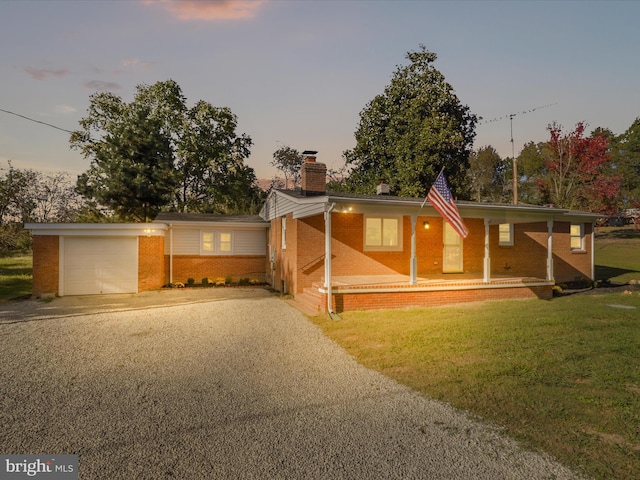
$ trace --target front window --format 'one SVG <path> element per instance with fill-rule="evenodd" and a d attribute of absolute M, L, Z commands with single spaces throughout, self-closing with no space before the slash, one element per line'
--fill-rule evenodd
<path fill-rule="evenodd" d="M 214 255 L 219 254 L 230 254 L 233 250 L 232 233 L 227 231 L 203 231 L 201 234 L 201 253 L 204 254 Z"/>
<path fill-rule="evenodd" d="M 514 245 L 513 234 L 513 224 L 508 223 L 499 224 L 499 246 L 510 246 Z"/>
<path fill-rule="evenodd" d="M 214 241 L 214 234 L 211 232 L 203 232 L 202 235 L 202 251 L 206 253 L 213 253 L 215 244 Z"/>
<path fill-rule="evenodd" d="M 231 252 L 232 248 L 232 243 L 231 238 L 232 236 L 230 232 L 220 232 L 219 235 L 219 246 L 220 252 L 227 252 L 227 253 Z"/>
<path fill-rule="evenodd" d="M 365 230 L 364 234 L 365 250 L 401 250 L 402 237 L 401 222 L 401 217 L 381 217 L 367 216 L 365 219 Z"/>
<path fill-rule="evenodd" d="M 584 250 L 584 231 L 583 224 L 571 224 L 570 231 L 570 246 L 571 250 Z"/>

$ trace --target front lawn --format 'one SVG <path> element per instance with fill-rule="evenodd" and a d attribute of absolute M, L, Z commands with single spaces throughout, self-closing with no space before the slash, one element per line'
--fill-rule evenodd
<path fill-rule="evenodd" d="M 32 288 L 32 254 L 26 254 L 28 255 L 0 257 L 0 303 L 5 302 L 11 299 L 17 298 L 31 294 Z"/>
<path fill-rule="evenodd" d="M 574 468 L 596 478 L 637 479 L 640 473 L 640 292 L 630 293 L 575 295 L 550 301 L 526 300 L 490 302 L 472 305 L 397 311 L 345 312 L 339 322 L 318 317 L 314 320 L 326 334 L 341 345 L 361 363 L 430 396 L 450 403 L 503 427 L 527 447 L 542 449 Z"/>

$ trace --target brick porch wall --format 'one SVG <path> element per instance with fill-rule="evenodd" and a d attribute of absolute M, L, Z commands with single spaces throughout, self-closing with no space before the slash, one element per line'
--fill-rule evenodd
<path fill-rule="evenodd" d="M 32 294 L 37 297 L 47 294 L 57 294 L 59 283 L 59 236 L 55 236 L 33 235 L 33 273 Z"/>
<path fill-rule="evenodd" d="M 404 308 L 411 307 L 429 307 L 490 300 L 538 298 L 548 300 L 552 298 L 552 286 L 535 286 L 531 287 L 497 288 L 489 289 L 411 292 L 352 293 L 333 294 L 333 304 L 336 311 L 366 310 Z"/>

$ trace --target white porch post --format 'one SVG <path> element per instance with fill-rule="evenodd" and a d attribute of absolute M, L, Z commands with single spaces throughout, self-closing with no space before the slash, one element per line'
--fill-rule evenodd
<path fill-rule="evenodd" d="M 548 254 L 547 257 L 547 281 L 554 281 L 553 260 L 553 225 L 554 223 L 552 219 L 547 221 L 548 234 L 547 247 Z"/>
<path fill-rule="evenodd" d="M 333 313 L 332 300 L 332 290 L 331 286 L 332 268 L 332 231 L 331 212 L 336 204 L 327 205 L 324 215 L 325 225 L 325 248 L 324 271 L 325 280 L 324 284 L 327 294 L 327 313 Z"/>
<path fill-rule="evenodd" d="M 416 231 L 417 215 L 411 215 L 411 249 L 410 272 L 410 284 L 413 285 L 417 284 L 417 269 L 416 246 Z"/>
<path fill-rule="evenodd" d="M 490 266 L 491 262 L 490 255 L 490 247 L 489 249 L 490 242 L 490 238 L 489 234 L 490 230 L 490 219 L 485 217 L 484 222 L 485 229 L 484 244 L 484 265 L 483 263 L 484 274 L 483 279 L 484 283 L 489 283 L 491 280 L 491 273 Z"/>
<path fill-rule="evenodd" d="M 595 272 L 595 225 L 592 221 L 591 226 L 591 279 L 593 281 L 596 281 Z"/>

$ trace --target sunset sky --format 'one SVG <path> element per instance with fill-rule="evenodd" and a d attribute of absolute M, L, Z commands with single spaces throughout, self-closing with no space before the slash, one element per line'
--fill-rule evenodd
<path fill-rule="evenodd" d="M 405 53 L 423 44 L 439 56 L 435 64 L 455 90 L 461 102 L 484 119 L 478 124 L 475 148 L 492 144 L 502 156 L 511 156 L 509 114 L 515 113 L 513 129 L 516 156 L 525 142 L 547 140 L 547 125 L 556 120 L 568 130 L 581 120 L 588 124 L 588 131 L 601 126 L 622 134 L 640 114 L 640 28 L 640 2 L 530 2 L 329 1 L 240 1 L 163 1 L 141 0 L 107 1 L 0 1 L 0 71 L 1 77 L 0 108 L 67 130 L 75 130 L 87 109 L 91 93 L 108 90 L 130 102 L 137 84 L 173 79 L 180 85 L 190 107 L 201 98 L 216 106 L 228 106 L 239 119 L 238 134 L 246 133 L 255 141 L 248 163 L 261 178 L 273 176 L 272 153 L 281 146 L 319 150 L 318 159 L 337 169 L 343 163 L 342 151 L 353 147 L 360 112 L 388 83 L 397 65 L 406 64 Z M 75 175 L 87 170 L 90 162 L 69 148 L 67 132 L 0 111 L 0 167 L 32 168 L 44 171 L 65 171 Z"/>

